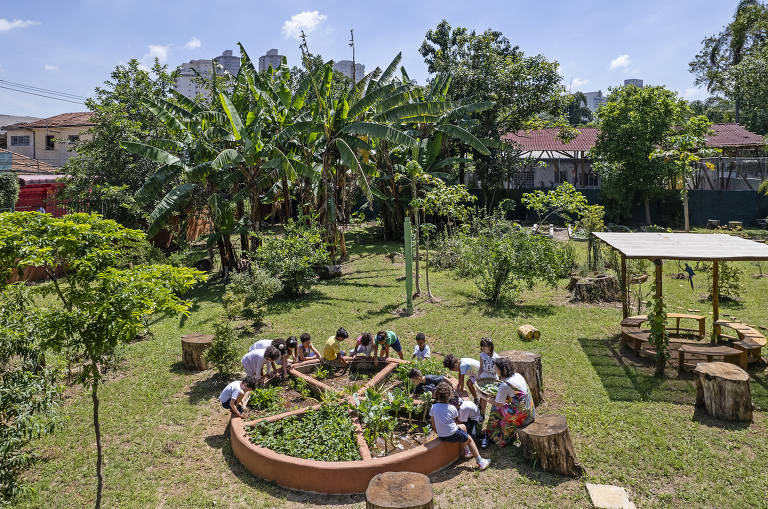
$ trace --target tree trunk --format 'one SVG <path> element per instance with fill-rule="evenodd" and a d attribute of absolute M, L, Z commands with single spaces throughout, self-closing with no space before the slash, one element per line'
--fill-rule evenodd
<path fill-rule="evenodd" d="M 99 416 L 99 400 L 97 392 L 98 388 L 99 373 L 97 364 L 95 359 L 91 359 L 91 366 L 93 379 L 92 388 L 93 414 L 94 429 L 96 437 L 97 455 L 96 471 L 97 481 L 97 491 L 95 503 L 95 508 L 98 509 L 101 507 L 101 503 L 103 488 L 103 481 L 102 468 L 103 456 L 101 438 Z"/>
<path fill-rule="evenodd" d="M 696 384 L 697 395 L 696 400 L 696 406 L 715 418 L 731 421 L 741 421 L 748 422 L 752 421 L 753 415 L 748 373 L 739 367 L 730 363 L 720 362 L 710 362 L 706 363 L 699 363 L 693 371 L 697 375 Z"/>
<path fill-rule="evenodd" d="M 561 415 L 547 415 L 537 417 L 534 422 L 525 427 L 518 430 L 518 435 L 524 457 L 537 461 L 543 470 L 570 476 L 582 476 L 585 472 L 583 466 L 579 463 L 573 448 L 565 417 Z"/>
<path fill-rule="evenodd" d="M 245 252 L 249 250 L 248 236 L 247 232 L 241 232 L 240 235 L 241 252 L 245 253 Z M 238 201 L 236 205 L 237 209 L 236 210 L 236 219 L 239 220 L 243 217 L 244 213 L 244 205 L 242 201 Z"/>
<path fill-rule="evenodd" d="M 411 472 L 386 472 L 377 475 L 372 478 L 365 493 L 366 497 L 366 509 L 433 509 L 433 492 L 429 478 L 423 474 Z"/>
<path fill-rule="evenodd" d="M 644 200 L 645 212 L 645 218 L 646 224 L 650 226 L 652 224 L 651 221 L 651 217 L 650 206 L 649 197 L 645 196 Z"/>
<path fill-rule="evenodd" d="M 508 358 L 512 363 L 515 371 L 523 376 L 528 385 L 535 405 L 539 405 L 543 400 L 542 356 L 539 354 L 523 351 L 510 350 L 498 353 L 500 357 Z"/>
<path fill-rule="evenodd" d="M 291 198 L 288 180 L 285 174 L 282 176 L 283 198 L 283 221 L 286 225 L 288 221 L 292 214 L 291 202 Z"/>
<path fill-rule="evenodd" d="M 228 268 L 226 264 L 226 249 L 224 243 L 223 236 L 219 235 L 217 239 L 217 244 L 219 251 L 220 260 L 221 268 L 222 272 L 227 272 Z"/>
<path fill-rule="evenodd" d="M 686 186 L 685 178 L 684 176 L 683 187 L 683 197 L 684 219 L 684 226 L 685 232 L 690 232 L 689 211 L 688 193 Z"/>

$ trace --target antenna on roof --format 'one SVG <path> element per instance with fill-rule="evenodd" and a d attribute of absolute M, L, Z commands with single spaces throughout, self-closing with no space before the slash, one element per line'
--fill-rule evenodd
<path fill-rule="evenodd" d="M 354 33 L 353 29 L 350 29 L 350 40 L 348 45 L 352 48 L 352 75 L 353 87 L 356 83 L 356 73 L 355 52 L 354 37 Z"/>

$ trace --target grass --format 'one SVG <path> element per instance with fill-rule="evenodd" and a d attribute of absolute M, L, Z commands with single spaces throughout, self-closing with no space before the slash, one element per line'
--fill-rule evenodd
<path fill-rule="evenodd" d="M 537 411 L 566 415 L 577 455 L 588 472 L 585 478 L 575 480 L 541 472 L 523 459 L 516 447 L 490 448 L 485 454 L 494 460 L 489 470 L 478 474 L 472 462 L 462 462 L 431 476 L 438 507 L 590 507 L 583 482 L 624 485 L 638 507 L 768 507 L 765 496 L 768 491 L 768 378 L 765 369 L 751 372 L 753 401 L 759 409 L 751 426 L 728 425 L 693 414 L 694 384 L 688 375 L 680 378 L 670 369 L 665 380 L 656 380 L 649 362 L 630 356 L 617 339 L 620 306 L 570 305 L 562 282 L 556 289 L 536 287 L 515 307 L 492 309 L 479 299 L 473 282 L 458 279 L 450 272 L 431 272 L 433 292 L 443 300 L 438 305 L 416 300 L 419 317 L 399 317 L 395 311 L 404 307 L 403 265 L 384 257 L 399 246 L 374 239 L 369 231 L 360 229 L 348 235 L 351 259 L 344 267 L 345 277 L 317 285 L 303 299 L 278 301 L 270 306 L 265 330 L 238 339 L 242 352 L 256 339 L 310 332 L 317 347 L 341 325 L 354 337 L 361 332 L 395 329 L 410 354 L 416 333 L 423 330 L 433 351 L 478 356 L 480 337 L 493 337 L 497 350 L 520 349 L 536 351 L 543 355 L 545 400 Z M 363 496 L 317 496 L 283 489 L 250 475 L 232 455 L 227 434 L 228 416 L 215 399 L 227 381 L 210 372 L 187 372 L 181 364 L 180 335 L 190 332 L 210 332 L 221 307 L 222 284 L 210 283 L 191 294 L 195 306 L 189 318 L 159 319 L 153 326 L 154 338 L 127 345 L 123 366 L 102 389 L 102 428 L 105 439 L 105 507 L 282 507 L 302 504 L 364 507 Z M 70 389 L 62 413 L 65 420 L 56 433 L 35 443 L 43 458 L 25 476 L 34 492 L 16 502 L 18 507 L 86 507 L 93 504 L 95 451 L 89 396 L 77 387 Z M 768 280 L 747 278 L 744 304 L 725 304 L 722 311 L 750 324 L 768 326 Z M 705 285 L 703 275 L 696 278 L 697 290 L 692 292 L 685 281 L 663 278 L 669 312 L 691 308 L 708 312 L 708 304 L 697 300 Z M 541 329 L 541 340 L 528 344 L 517 339 L 516 327 L 527 322 Z M 678 272 L 674 262 L 664 268 L 667 272 Z M 757 270 L 745 263 L 747 275 Z M 576 245 L 583 257 L 584 244 Z"/>

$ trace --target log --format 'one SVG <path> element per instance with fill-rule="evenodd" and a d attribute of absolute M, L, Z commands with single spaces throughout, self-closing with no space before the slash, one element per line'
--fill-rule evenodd
<path fill-rule="evenodd" d="M 408 509 L 433 509 L 433 493 L 429 478 L 424 474 L 409 472 L 386 472 L 377 475 L 372 478 L 365 493 L 366 497 L 366 509 L 383 509 L 387 508 Z"/>
<path fill-rule="evenodd" d="M 537 417 L 534 422 L 527 426 L 518 430 L 518 435 L 523 455 L 527 458 L 538 462 L 543 470 L 570 476 L 582 476 L 585 472 L 583 466 L 579 463 L 573 448 L 565 417 L 561 415 L 547 415 Z"/>
<path fill-rule="evenodd" d="M 740 221 L 728 221 L 728 229 L 731 230 L 742 230 L 744 224 Z"/>
<path fill-rule="evenodd" d="M 752 406 L 748 372 L 733 364 L 722 362 L 708 362 L 698 364 L 694 370 L 696 377 L 696 406 L 715 418 L 730 421 L 752 421 Z"/>
<path fill-rule="evenodd" d="M 213 335 L 196 333 L 192 334 L 183 335 L 181 340 L 183 363 L 186 368 L 192 370 L 205 370 L 209 369 L 209 364 L 204 356 L 204 351 L 210 346 L 213 339 Z"/>
<path fill-rule="evenodd" d="M 720 227 L 720 221 L 717 219 L 708 219 L 706 225 L 707 229 L 716 229 Z"/>
<path fill-rule="evenodd" d="M 512 361 L 515 372 L 520 373 L 525 379 L 529 387 L 535 405 L 539 405 L 543 400 L 542 355 L 531 352 L 511 350 L 509 351 L 499 352 L 499 356 L 508 358 Z"/>
<path fill-rule="evenodd" d="M 538 340 L 540 337 L 540 331 L 531 325 L 527 324 L 525 325 L 521 325 L 517 330 L 519 336 L 523 341 L 527 341 Z"/>

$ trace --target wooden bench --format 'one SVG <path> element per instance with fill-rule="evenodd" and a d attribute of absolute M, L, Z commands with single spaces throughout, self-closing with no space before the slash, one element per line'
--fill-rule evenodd
<path fill-rule="evenodd" d="M 672 313 L 668 313 L 667 317 L 677 320 L 675 330 L 679 336 L 680 330 L 697 333 L 700 339 L 704 338 L 706 334 L 706 317 L 702 315 Z M 680 329 L 680 319 L 696 320 L 698 323 L 698 330 L 694 329 Z M 673 330 L 670 327 L 669 330 Z"/>
<path fill-rule="evenodd" d="M 747 368 L 747 353 L 741 350 L 723 345 L 699 345 L 683 344 L 678 350 L 678 368 L 680 372 L 684 369 L 685 355 L 687 353 L 705 356 L 708 362 L 712 362 L 713 357 L 722 357 L 724 361 L 740 366 L 743 370 Z"/>
<path fill-rule="evenodd" d="M 621 322 L 621 332 L 624 343 L 636 353 L 639 353 L 643 343 L 647 343 L 649 340 L 649 332 L 641 329 L 640 326 L 643 322 L 647 321 L 647 316 L 643 315 L 639 315 L 626 318 Z"/>
<path fill-rule="evenodd" d="M 761 356 L 761 350 L 768 342 L 763 334 L 748 325 L 737 322 L 725 320 L 719 320 L 715 322 L 718 338 L 724 337 L 728 339 L 733 339 L 732 344 L 735 348 L 746 352 L 749 362 L 755 362 L 760 360 Z M 720 334 L 720 327 L 727 327 L 736 331 L 737 337 L 733 338 Z"/>

